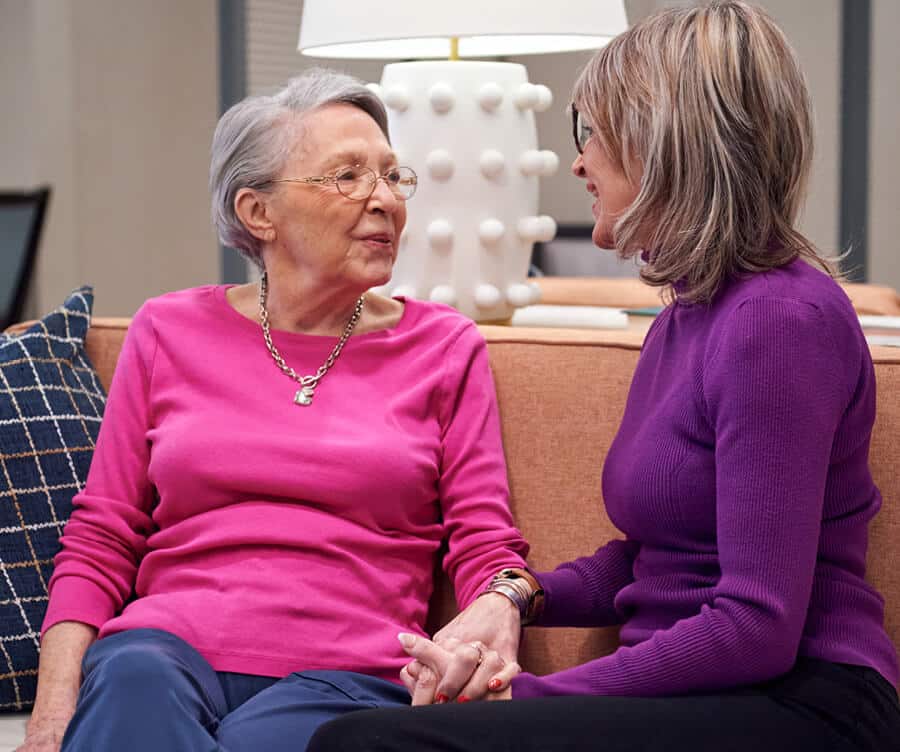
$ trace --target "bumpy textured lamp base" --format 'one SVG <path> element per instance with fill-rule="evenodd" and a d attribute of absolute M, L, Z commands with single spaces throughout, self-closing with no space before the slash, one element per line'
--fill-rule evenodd
<path fill-rule="evenodd" d="M 392 282 L 380 291 L 450 304 L 477 321 L 508 321 L 515 309 L 537 302 L 540 290 L 526 281 L 534 241 L 551 241 L 557 230 L 553 218 L 538 214 L 538 179 L 556 172 L 560 162 L 555 152 L 538 149 L 534 112 L 547 109 L 553 101 L 549 88 L 529 83 L 525 67 L 519 64 L 465 61 L 395 63 L 385 66 L 381 85 L 371 85 L 387 105 L 392 142 L 402 164 L 412 166 L 419 173 L 419 187 L 401 244 Z"/>

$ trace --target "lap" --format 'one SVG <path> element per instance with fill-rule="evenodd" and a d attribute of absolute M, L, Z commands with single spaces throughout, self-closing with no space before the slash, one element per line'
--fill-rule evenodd
<path fill-rule="evenodd" d="M 352 672 L 334 671 L 308 671 L 289 675 L 257 694 L 232 712 L 222 720 L 217 736 L 222 747 L 229 752 L 265 749 L 274 752 L 281 750 L 294 752 L 305 749 L 308 740 L 320 725 L 330 720 L 351 712 L 367 709 L 405 706 L 409 704 L 409 696 L 404 688 L 384 680 Z"/>
<path fill-rule="evenodd" d="M 433 706 L 402 711 L 366 711 L 327 724 L 314 736 L 308 752 L 397 752 L 414 748 L 420 752 L 512 752 L 585 752 L 596 749 L 605 752 L 635 752 L 639 750 L 708 752 L 800 752 L 804 750 L 892 750 L 896 739 L 897 699 L 871 691 L 866 675 L 822 662 L 811 662 L 776 681 L 744 690 L 711 695 L 657 698 L 605 697 L 563 697 Z"/>
<path fill-rule="evenodd" d="M 160 630 L 136 629 L 109 636 L 93 644 L 84 660 L 85 681 L 76 726 L 82 726 L 82 738 L 94 737 L 98 726 L 104 726 L 113 749 L 119 738 L 109 715 L 114 713 L 124 730 L 145 723 L 148 744 L 164 733 L 183 739 L 208 740 L 218 751 L 235 752 L 264 749 L 271 752 L 303 750 L 310 736 L 324 722 L 354 710 L 407 705 L 410 697 L 402 686 L 370 676 L 342 671 L 310 671 L 295 673 L 281 679 L 215 671 L 196 649 L 176 636 Z"/>
<path fill-rule="evenodd" d="M 360 713 L 325 726 L 309 747 L 308 752 L 399 752 L 413 748 L 421 752 L 583 752 L 594 750 L 606 752 L 635 752 L 639 750 L 759 752 L 798 752 L 802 750 L 837 750 L 831 732 L 818 728 L 810 735 L 809 729 L 796 727 L 794 733 L 785 733 L 776 720 L 788 713 L 759 698 L 703 697 L 679 698 L 560 697 L 415 708 L 405 712 L 380 711 Z"/>

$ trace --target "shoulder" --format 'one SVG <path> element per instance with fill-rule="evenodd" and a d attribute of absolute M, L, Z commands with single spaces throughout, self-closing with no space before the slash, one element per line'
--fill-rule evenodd
<path fill-rule="evenodd" d="M 806 304 L 833 315 L 855 317 L 851 302 L 842 288 L 834 279 L 823 271 L 800 259 L 797 259 L 784 266 L 759 273 L 750 274 L 743 278 L 732 283 L 726 292 L 736 304 L 748 299 L 773 299 L 788 300 Z"/>
<path fill-rule="evenodd" d="M 408 330 L 428 340 L 444 342 L 447 346 L 454 346 L 457 342 L 472 345 L 484 344 L 484 339 L 474 322 L 450 306 L 440 303 L 405 298 L 406 311 L 404 317 L 407 323 Z"/>
<path fill-rule="evenodd" d="M 810 330 L 825 327 L 827 331 L 818 331 L 819 337 L 827 334 L 837 342 L 850 342 L 857 346 L 862 337 L 858 319 L 849 298 L 839 284 L 827 274 L 801 260 L 796 260 L 783 267 L 751 275 L 731 283 L 712 306 L 715 340 L 733 330 L 759 327 L 777 334 L 781 325 Z"/>
<path fill-rule="evenodd" d="M 721 299 L 717 299 L 711 308 L 711 322 L 706 348 L 706 373 L 722 373 L 733 379 L 738 372 L 759 373 L 768 369 L 772 377 L 777 371 L 785 381 L 811 382 L 820 379 L 830 380 L 838 389 L 851 391 L 870 361 L 868 350 L 858 319 L 848 298 L 838 283 L 826 274 L 801 261 L 796 261 L 779 269 L 757 274 L 731 284 Z"/>
<path fill-rule="evenodd" d="M 135 319 L 140 316 L 165 317 L 189 313 L 212 305 L 217 295 L 223 288 L 217 285 L 205 285 L 166 293 L 149 299 L 144 303 L 135 315 Z"/>
<path fill-rule="evenodd" d="M 224 286 L 208 285 L 166 293 L 149 299 L 133 315 L 128 334 L 130 338 L 137 339 L 145 345 L 151 341 L 184 342 L 207 338 L 211 332 L 221 333 L 228 329 L 231 318 L 223 314 L 221 297 L 224 301 Z"/>

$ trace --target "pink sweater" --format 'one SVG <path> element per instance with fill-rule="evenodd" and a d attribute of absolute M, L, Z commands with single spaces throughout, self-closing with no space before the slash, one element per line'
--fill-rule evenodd
<path fill-rule="evenodd" d="M 445 538 L 449 548 L 443 562 L 464 608 L 500 567 L 521 566 L 528 547 L 512 523 L 497 408 L 485 344 L 474 325 L 448 307 L 409 300 L 396 328 L 353 336 L 307 408 L 292 404 L 296 385 L 278 370 L 266 348 L 259 325 L 243 317 L 227 303 L 224 287 L 209 286 L 173 293 L 148 301 L 134 318 L 120 356 L 86 488 L 78 496 L 55 563 L 44 630 L 64 619 L 98 626 L 101 637 L 132 628 L 157 628 L 174 633 L 194 646 L 216 670 L 275 676 L 306 669 L 352 670 L 394 681 L 407 659 L 395 636 L 400 630 L 422 633 L 438 549 Z M 332 349 L 335 338 L 273 332 L 274 343 L 298 373 L 313 373 Z"/>

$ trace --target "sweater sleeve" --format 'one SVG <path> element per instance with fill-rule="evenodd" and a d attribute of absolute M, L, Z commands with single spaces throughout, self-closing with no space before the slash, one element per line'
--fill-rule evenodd
<path fill-rule="evenodd" d="M 464 609 L 475 598 L 493 574 L 505 567 L 523 567 L 529 547 L 514 524 L 509 506 L 508 482 L 501 437 L 498 405 L 484 340 L 474 325 L 468 322 L 458 334 L 446 360 L 442 396 L 442 452 L 439 494 L 448 548 L 443 565 L 454 586 L 459 607 Z"/>
<path fill-rule="evenodd" d="M 562 564 L 553 571 L 539 574 L 538 579 L 545 592 L 545 600 L 542 614 L 536 622 L 537 626 L 593 627 L 620 624 L 622 619 L 613 606 L 615 597 L 620 590 L 633 581 L 632 565 L 638 549 L 637 544 L 630 541 L 614 540 L 597 550 L 593 555 Z"/>
<path fill-rule="evenodd" d="M 848 380 L 837 373 L 835 349 L 817 308 L 790 300 L 756 299 L 744 302 L 730 317 L 720 335 L 718 349 L 707 362 L 703 383 L 706 414 L 715 431 L 716 492 L 716 532 L 721 574 L 709 605 L 636 645 L 621 647 L 613 654 L 546 677 L 522 674 L 513 681 L 513 697 L 580 694 L 657 696 L 719 690 L 766 680 L 788 671 L 795 661 L 810 598 L 832 442 L 849 397 Z M 854 369 L 859 365 L 848 363 L 841 366 Z"/>
<path fill-rule="evenodd" d="M 49 584 L 49 603 L 42 629 L 46 630 L 60 621 L 72 620 L 99 627 L 120 611 L 133 589 L 137 568 L 146 548 L 146 536 L 154 529 L 150 515 L 155 493 L 148 479 L 150 447 L 147 438 L 150 419 L 148 403 L 152 365 L 156 342 L 149 313 L 146 306 L 136 314 L 129 328 L 118 359 L 86 485 L 73 499 L 74 510 L 61 538 L 61 549 L 54 561 L 55 568 Z"/>

